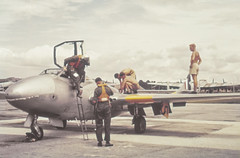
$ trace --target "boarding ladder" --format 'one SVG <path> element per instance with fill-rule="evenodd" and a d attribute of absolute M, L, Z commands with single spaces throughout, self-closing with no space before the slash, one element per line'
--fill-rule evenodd
<path fill-rule="evenodd" d="M 80 123 L 79 124 L 76 117 L 76 120 L 78 124 L 78 126 L 81 126 L 81 129 L 83 134 L 83 138 L 84 140 L 88 140 L 88 136 L 86 122 L 84 111 L 82 101 L 82 96 L 78 97 L 80 96 L 75 97 L 77 98 L 77 104 L 79 119 Z"/>

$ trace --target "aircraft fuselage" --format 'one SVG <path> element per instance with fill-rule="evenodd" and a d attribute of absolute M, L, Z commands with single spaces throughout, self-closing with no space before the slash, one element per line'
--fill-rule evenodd
<path fill-rule="evenodd" d="M 45 74 L 42 75 L 31 77 L 24 79 L 9 87 L 6 91 L 6 98 L 9 103 L 14 106 L 30 114 L 35 114 L 39 116 L 48 117 L 52 117 L 61 120 L 72 120 L 79 117 L 78 106 L 77 102 L 76 91 L 73 87 L 70 79 L 59 75 L 53 74 Z M 91 80 L 87 79 L 82 85 L 83 88 L 82 99 L 83 110 L 85 115 L 85 120 L 90 120 L 94 119 L 94 106 L 89 102 L 89 98 L 93 95 L 96 84 Z M 115 116 L 119 114 L 121 110 L 120 104 L 117 108 L 115 105 L 111 115 Z M 111 87 L 115 94 L 119 92 Z"/>

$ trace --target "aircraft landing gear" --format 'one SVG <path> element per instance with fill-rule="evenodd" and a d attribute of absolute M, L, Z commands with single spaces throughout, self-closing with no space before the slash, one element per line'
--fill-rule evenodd
<path fill-rule="evenodd" d="M 43 129 L 37 124 L 37 120 L 38 116 L 36 115 L 34 115 L 34 119 L 33 119 L 30 127 L 31 131 L 31 133 L 26 133 L 26 140 L 29 141 L 33 142 L 34 141 L 40 140 L 42 139 L 44 134 L 43 133 Z"/>
<path fill-rule="evenodd" d="M 146 128 L 146 121 L 144 117 L 145 116 L 140 116 L 136 115 L 133 117 L 133 121 L 134 127 L 135 132 L 140 134 L 145 132 Z"/>
<path fill-rule="evenodd" d="M 132 124 L 134 124 L 134 128 L 135 132 L 136 133 L 140 134 L 145 132 L 146 130 L 146 121 L 144 117 L 144 114 L 146 117 L 146 115 L 143 108 L 140 108 L 136 105 L 133 106 L 133 105 L 129 106 L 128 105 L 128 109 L 131 115 L 135 115 L 133 117 Z"/>

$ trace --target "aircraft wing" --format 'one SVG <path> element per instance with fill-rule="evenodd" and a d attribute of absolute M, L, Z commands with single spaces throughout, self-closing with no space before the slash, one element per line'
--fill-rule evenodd
<path fill-rule="evenodd" d="M 113 103 L 126 104 L 141 104 L 160 103 L 165 102 L 172 103 L 191 102 L 205 102 L 203 103 L 210 102 L 215 102 L 232 101 L 240 101 L 240 93 L 218 93 L 214 94 L 129 94 L 131 95 L 123 94 L 118 96 L 112 97 Z"/>
<path fill-rule="evenodd" d="M 131 114 L 134 115 L 134 109 L 139 108 L 141 109 L 136 111 L 141 111 L 141 115 L 145 115 L 143 108 L 146 107 L 152 106 L 152 108 L 154 115 L 164 115 L 167 119 L 170 112 L 171 113 L 170 103 L 172 103 L 173 107 L 184 106 L 185 106 L 187 102 L 211 103 L 219 103 L 232 101 L 240 103 L 240 93 L 226 93 L 222 94 L 216 93 L 218 94 L 151 94 L 134 94 L 128 95 L 124 94 L 117 96 L 112 97 L 112 104 L 114 107 L 114 104 L 128 105 L 128 108 Z"/>

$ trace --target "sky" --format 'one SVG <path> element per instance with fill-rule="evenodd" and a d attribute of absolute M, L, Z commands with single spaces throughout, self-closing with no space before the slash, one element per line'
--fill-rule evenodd
<path fill-rule="evenodd" d="M 215 83 L 224 81 L 234 83 L 240 83 L 240 9 L 240 0 L 145 0 L 43 0 L 39 1 L 35 0 L 0 0 L 0 78 L 15 77 L 19 77 L 23 78 L 36 75 L 45 69 L 57 67 L 53 64 L 53 47 L 61 42 L 71 40 L 84 40 L 84 53 L 90 57 L 91 65 L 85 69 L 87 74 L 91 78 L 101 77 L 105 80 L 112 81 L 114 73 L 119 72 L 125 68 L 131 68 L 135 70 L 138 80 L 163 81 L 178 81 L 188 76 L 191 53 L 189 49 L 189 44 L 195 43 L 202 59 L 198 79 L 204 79 L 211 83 L 214 78 Z"/>

